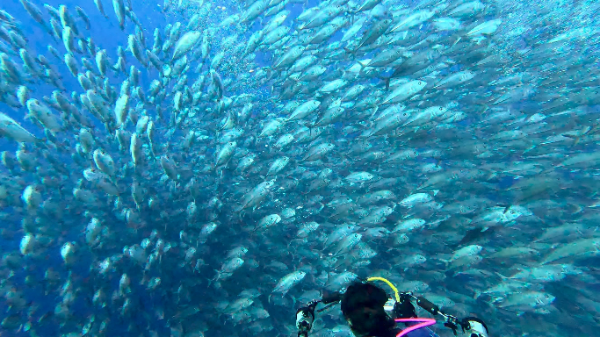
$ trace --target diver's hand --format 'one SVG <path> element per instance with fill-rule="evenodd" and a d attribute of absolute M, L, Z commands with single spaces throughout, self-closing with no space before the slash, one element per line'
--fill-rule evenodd
<path fill-rule="evenodd" d="M 316 304 L 310 305 L 305 307 L 299 308 L 296 313 L 296 326 L 298 330 L 298 336 L 308 336 L 308 332 L 312 329 L 312 325 L 314 320 L 314 311 Z"/>
<path fill-rule="evenodd" d="M 411 303 L 411 299 L 410 295 L 406 294 L 400 294 L 400 302 L 396 302 L 394 306 L 394 313 L 397 318 L 408 318 L 417 317 L 414 305 Z"/>

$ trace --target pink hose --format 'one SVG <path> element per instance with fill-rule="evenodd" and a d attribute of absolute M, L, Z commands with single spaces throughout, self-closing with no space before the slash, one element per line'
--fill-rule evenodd
<path fill-rule="evenodd" d="M 425 327 L 433 325 L 436 323 L 436 320 L 431 318 L 406 318 L 402 319 L 395 319 L 395 322 L 419 322 L 421 323 L 408 327 L 400 332 L 395 336 L 397 337 L 401 337 L 415 330 Z"/>

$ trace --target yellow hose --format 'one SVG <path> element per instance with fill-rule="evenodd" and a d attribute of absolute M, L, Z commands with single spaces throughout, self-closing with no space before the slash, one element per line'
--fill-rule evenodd
<path fill-rule="evenodd" d="M 393 290 L 396 302 L 400 302 L 400 299 L 398 291 L 396 287 L 388 280 L 382 277 L 370 277 L 366 279 L 368 282 L 375 281 L 381 281 L 385 283 Z"/>

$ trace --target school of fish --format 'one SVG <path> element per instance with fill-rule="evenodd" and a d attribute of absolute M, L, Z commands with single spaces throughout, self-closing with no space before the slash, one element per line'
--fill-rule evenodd
<path fill-rule="evenodd" d="M 600 230 L 600 186 L 598 141 L 600 137 L 599 3 L 594 1 L 432 0 L 261 0 L 221 2 L 206 0 L 166 0 L 160 5 L 132 0 L 87 0 L 69 4 L 31 0 L 12 0 L 0 7 L 0 139 L 2 167 L 0 171 L 1 334 L 8 336 L 296 336 L 295 310 L 327 292 L 343 291 L 351 282 L 370 276 L 388 277 L 400 290 L 422 295 L 456 317 L 475 316 L 485 320 L 492 336 L 594 336 L 600 319 Z M 310 336 L 352 336 L 336 305 L 319 315 Z M 454 335 L 440 323 L 432 328 L 442 337 Z"/>

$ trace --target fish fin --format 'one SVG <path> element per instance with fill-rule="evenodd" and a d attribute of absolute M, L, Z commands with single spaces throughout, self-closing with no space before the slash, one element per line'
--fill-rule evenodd
<path fill-rule="evenodd" d="M 389 91 L 391 77 L 380 77 L 380 79 L 384 81 L 385 85 L 385 90 L 388 91 Z"/>
<path fill-rule="evenodd" d="M 360 68 L 359 74 L 363 72 L 363 70 L 368 66 L 366 65 L 365 65 L 360 61 L 357 60 L 356 62 L 361 66 L 361 70 Z"/>
<path fill-rule="evenodd" d="M 498 272 L 494 272 L 494 274 L 495 274 L 499 277 L 504 281 L 508 279 L 510 279 L 510 277 L 507 277 L 503 275 Z"/>
<path fill-rule="evenodd" d="M 563 136 L 569 138 L 573 139 L 573 143 L 572 146 L 574 146 L 578 144 L 580 140 L 580 137 L 571 135 L 563 134 Z"/>
<path fill-rule="evenodd" d="M 351 55 L 352 60 L 355 60 L 356 58 L 356 50 L 354 50 L 354 51 L 348 48 L 344 47 L 344 50 Z"/>

